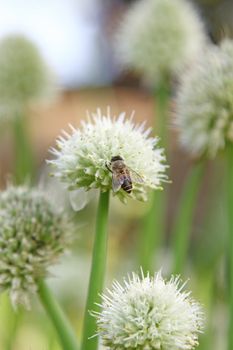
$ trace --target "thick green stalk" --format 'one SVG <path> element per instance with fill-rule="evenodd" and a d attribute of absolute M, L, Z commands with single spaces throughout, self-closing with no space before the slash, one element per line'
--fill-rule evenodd
<path fill-rule="evenodd" d="M 107 247 L 107 225 L 109 202 L 109 192 L 101 193 L 100 194 L 97 214 L 96 227 L 95 240 L 93 250 L 92 262 L 86 306 L 84 320 L 83 334 L 82 345 L 81 350 L 96 350 L 98 346 L 98 337 L 93 335 L 96 335 L 96 321 L 94 317 L 90 315 L 90 311 L 99 311 L 99 307 L 95 303 L 100 302 L 100 293 L 102 293 L 104 282 L 106 265 Z"/>
<path fill-rule="evenodd" d="M 170 89 L 170 83 L 168 79 L 164 79 L 164 81 L 160 83 L 159 87 L 155 90 L 155 113 L 154 130 L 154 134 L 160 138 L 160 146 L 161 146 L 165 149 L 165 153 L 166 152 L 170 151 L 166 148 L 169 148 L 168 141 L 168 131 L 169 123 L 168 116 L 169 112 L 170 94 L 171 94 Z"/>
<path fill-rule="evenodd" d="M 193 219 L 198 193 L 203 175 L 204 167 L 204 163 L 200 162 L 194 165 L 191 169 L 188 175 L 182 191 L 181 197 L 179 201 L 177 212 L 173 229 L 172 233 L 173 247 L 174 256 L 173 269 L 173 274 L 180 274 L 183 270 L 187 254 L 189 241 L 192 225 Z"/>
<path fill-rule="evenodd" d="M 228 345 L 228 349 L 231 350 L 233 349 L 233 149 L 232 145 L 228 145 L 228 160 L 227 183 L 228 206 L 228 222 L 229 226 L 228 245 L 228 252 L 229 274 L 229 299 L 230 297 L 229 304 L 229 330 L 228 334 L 229 338 Z"/>
<path fill-rule="evenodd" d="M 16 115 L 13 122 L 15 149 L 15 180 L 17 184 L 25 183 L 25 180 L 33 180 L 35 173 L 35 163 L 31 144 L 30 144 L 28 132 L 27 127 L 27 120 L 26 116 L 22 113 L 23 114 Z"/>
<path fill-rule="evenodd" d="M 144 219 L 143 226 L 139 241 L 139 264 L 145 272 L 153 272 L 153 265 L 155 254 L 162 242 L 162 238 L 164 233 L 165 227 L 166 197 L 166 191 L 153 191 L 151 205 Z M 160 138 L 160 144 L 167 152 L 167 132 L 168 114 L 170 91 L 168 80 L 164 80 L 159 86 L 155 93 L 155 119 L 154 134 Z"/>
<path fill-rule="evenodd" d="M 153 269 L 154 261 L 155 254 L 159 247 L 161 243 L 163 230 L 164 226 L 165 198 L 164 191 L 154 191 L 152 194 L 152 199 L 150 208 L 144 219 L 143 225 L 143 229 L 141 233 L 140 240 L 139 253 L 140 265 L 144 272 L 148 272 L 153 273 Z"/>
<path fill-rule="evenodd" d="M 46 284 L 43 280 L 38 280 L 38 294 L 40 298 L 41 302 L 46 310 L 48 315 L 50 318 L 57 332 L 58 338 L 59 336 L 61 347 L 62 345 L 63 350 L 78 350 L 79 348 L 77 343 L 76 336 L 71 327 L 65 315 L 54 297 Z"/>
<path fill-rule="evenodd" d="M 4 331 L 2 335 L 2 345 L 4 349 L 5 350 L 12 350 L 17 336 L 18 326 L 22 318 L 22 311 L 20 307 L 16 310 L 13 309 L 9 296 L 6 292 L 1 295 L 0 302 L 0 310 L 1 308 L 0 323 L 2 325 L 4 325 Z"/>

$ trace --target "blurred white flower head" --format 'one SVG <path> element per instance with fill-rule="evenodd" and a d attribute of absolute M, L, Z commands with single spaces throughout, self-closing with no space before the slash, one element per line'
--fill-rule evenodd
<path fill-rule="evenodd" d="M 225 39 L 219 47 L 213 45 L 208 48 L 200 58 L 196 65 L 183 76 L 177 96 L 176 101 L 176 124 L 180 130 L 180 141 L 184 149 L 196 157 L 205 156 L 212 158 L 220 151 L 223 150 L 228 143 L 232 146 L 233 138 L 233 41 Z"/>
<path fill-rule="evenodd" d="M 107 349 L 120 350 L 128 349 L 155 350 L 185 350 L 194 349 L 198 344 L 198 333 L 202 332 L 203 324 L 203 313 L 200 305 L 190 297 L 190 292 L 183 291 L 184 285 L 181 285 L 178 277 L 173 277 L 168 281 L 163 280 L 160 272 L 151 277 L 142 275 L 141 277 L 134 273 L 120 285 L 117 281 L 113 283 L 112 289 L 108 290 L 106 295 L 102 295 L 102 311 L 98 313 L 93 312 L 93 316 L 97 318 L 98 333 Z"/>
<path fill-rule="evenodd" d="M 132 68 L 142 73 L 147 78 L 154 83 L 159 83 L 162 79 L 167 78 L 183 69 L 185 65 L 190 64 L 197 56 L 203 44 L 206 40 L 202 23 L 195 9 L 189 1 L 183 0 L 140 0 L 134 3 L 124 17 L 118 31 L 116 39 L 116 52 L 118 60 L 127 68 Z"/>
<path fill-rule="evenodd" d="M 121 113 L 118 117 L 111 118 L 109 107 L 106 115 L 102 114 L 100 110 L 88 116 L 88 121 L 83 121 L 80 129 L 71 128 L 71 135 L 64 132 L 64 136 L 58 138 L 57 143 L 57 148 L 51 150 L 56 159 L 48 161 L 53 167 L 53 174 L 66 184 L 69 190 L 83 189 L 87 191 L 91 189 L 99 189 L 104 192 L 113 188 L 113 176 L 110 165 L 112 157 L 120 156 L 129 170 L 131 176 L 133 173 L 138 175 L 142 181 L 133 180 L 133 187 L 130 196 L 143 201 L 147 198 L 146 193 L 148 188 L 156 189 L 161 188 L 161 183 L 166 180 L 165 169 L 165 157 L 162 149 L 158 148 L 158 138 L 149 137 L 151 129 L 145 129 L 144 124 L 134 124 L 132 120 L 132 115 L 129 119 L 125 118 L 125 113 Z M 120 187 L 113 193 L 125 202 L 130 195 Z"/>
<path fill-rule="evenodd" d="M 13 305 L 22 304 L 27 307 L 30 307 L 29 298 L 29 293 L 36 293 L 37 287 L 36 279 L 45 277 L 48 269 L 65 250 L 70 240 L 70 224 L 65 214 L 55 208 L 53 204 L 49 202 L 44 193 L 35 189 L 31 189 L 26 187 L 17 187 L 9 186 L 6 190 L 0 193 L 0 250 L 1 254 L 0 259 L 0 289 L 8 291 Z"/>
<path fill-rule="evenodd" d="M 55 80 L 53 75 L 43 59 L 37 47 L 28 38 L 18 35 L 13 35 L 3 38 L 0 42 L 0 118 L 15 117 L 16 113 L 21 113 L 23 108 L 31 102 L 45 101 L 55 96 Z"/>

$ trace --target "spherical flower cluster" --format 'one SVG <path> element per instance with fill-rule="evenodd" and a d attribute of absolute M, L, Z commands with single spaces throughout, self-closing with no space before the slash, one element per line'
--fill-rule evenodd
<path fill-rule="evenodd" d="M 115 350 L 161 350 L 185 350 L 194 349 L 198 344 L 198 333 L 201 332 L 203 325 L 203 313 L 200 305 L 191 298 L 189 292 L 183 291 L 184 284 L 181 286 L 178 277 L 173 277 L 168 281 L 163 280 L 160 271 L 152 278 L 148 275 L 145 277 L 134 274 L 125 281 L 123 286 L 116 282 L 113 285 L 112 289 L 108 290 L 108 294 L 102 296 L 102 312 L 93 314 L 97 319 L 98 332 L 104 344 L 108 349 Z"/>
<path fill-rule="evenodd" d="M 57 149 L 51 149 L 56 158 L 50 161 L 54 168 L 54 175 L 61 179 L 67 185 L 70 190 L 74 190 L 80 188 L 87 190 L 94 188 L 98 188 L 104 192 L 112 189 L 112 184 L 111 161 L 112 157 L 120 156 L 132 176 L 133 186 L 131 196 L 140 200 L 146 200 L 146 189 L 151 188 L 156 189 L 161 187 L 161 182 L 167 179 L 164 173 L 166 166 L 164 163 L 165 159 L 162 149 L 157 148 L 158 139 L 149 137 L 150 129 L 145 130 L 144 124 L 134 124 L 131 119 L 125 119 L 125 113 L 121 113 L 118 117 L 111 118 L 109 108 L 106 116 L 103 117 L 100 110 L 88 117 L 88 121 L 82 123 L 81 129 L 76 129 L 72 127 L 72 135 L 64 133 L 64 137 L 60 137 L 57 141 Z M 120 187 L 115 193 L 122 201 L 125 201 L 130 195 Z M 137 174 L 141 181 L 133 180 L 133 174 Z"/>
<path fill-rule="evenodd" d="M 52 96 L 54 92 L 54 78 L 34 43 L 22 36 L 12 35 L 2 39 L 0 43 L 0 117 L 11 117 L 20 112 L 25 105 L 30 102 L 36 102 Z"/>
<path fill-rule="evenodd" d="M 160 80 L 168 77 L 177 72 L 187 64 L 193 61 L 199 52 L 205 40 L 203 26 L 193 6 L 187 0 L 139 0 L 132 6 L 126 14 L 120 26 L 116 40 L 116 50 L 118 59 L 128 68 L 132 68 L 142 73 L 155 84 Z"/>
<path fill-rule="evenodd" d="M 183 147 L 193 155 L 197 157 L 201 156 L 214 157 L 219 151 L 223 150 L 228 143 L 232 146 L 233 138 L 233 45 L 233 41 L 225 40 L 220 47 L 215 46 L 211 46 L 200 59 L 196 65 L 187 74 L 183 76 L 176 101 L 176 123 L 180 131 L 180 140 Z"/>
<path fill-rule="evenodd" d="M 24 187 L 15 187 L 11 186 L 0 194 L 0 289 L 8 291 L 13 305 L 22 304 L 29 308 L 29 294 L 34 293 L 37 289 L 37 279 L 46 276 L 47 268 L 61 255 L 70 239 L 70 225 L 68 219 L 49 202 L 43 193 L 37 190 Z"/>

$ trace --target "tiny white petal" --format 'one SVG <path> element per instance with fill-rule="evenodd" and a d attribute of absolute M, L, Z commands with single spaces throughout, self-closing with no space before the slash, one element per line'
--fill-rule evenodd
<path fill-rule="evenodd" d="M 74 190 L 69 192 L 70 202 L 72 207 L 74 211 L 79 211 L 83 209 L 95 195 L 95 190 L 86 191 L 84 188 L 80 188 L 76 190 Z"/>

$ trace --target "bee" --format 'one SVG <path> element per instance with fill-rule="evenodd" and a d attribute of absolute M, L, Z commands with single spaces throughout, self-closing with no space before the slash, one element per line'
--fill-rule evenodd
<path fill-rule="evenodd" d="M 109 164 L 105 163 L 108 170 L 112 173 L 112 188 L 114 192 L 115 192 L 119 191 L 121 187 L 123 190 L 129 194 L 132 192 L 133 186 L 133 181 L 137 183 L 143 183 L 143 180 L 140 175 L 139 175 L 133 170 L 126 166 L 126 165 L 122 157 L 118 155 L 119 156 L 113 156 Z"/>

